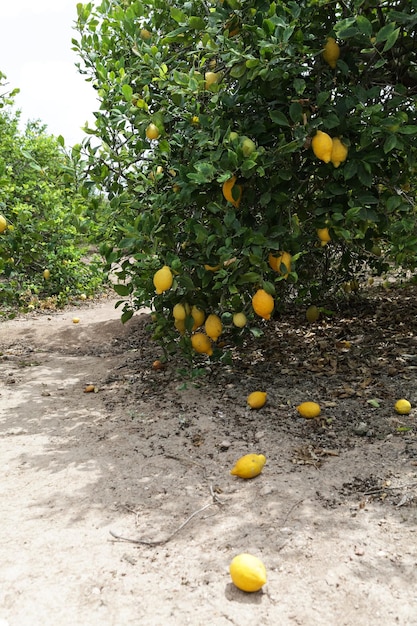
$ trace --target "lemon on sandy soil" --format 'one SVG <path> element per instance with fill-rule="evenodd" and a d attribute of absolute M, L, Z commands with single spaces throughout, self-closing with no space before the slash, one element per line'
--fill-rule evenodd
<path fill-rule="evenodd" d="M 255 392 L 250 393 L 247 398 L 247 404 L 253 409 L 257 409 L 261 408 L 265 405 L 267 398 L 267 393 L 262 391 L 253 391 Z"/>
<path fill-rule="evenodd" d="M 306 318 L 309 323 L 313 323 L 318 320 L 318 319 L 320 315 L 320 311 L 316 305 L 311 305 L 307 308 L 306 313 Z"/>
<path fill-rule="evenodd" d="M 411 410 L 411 404 L 408 400 L 404 399 L 400 399 L 396 401 L 395 406 L 394 405 L 395 410 L 398 414 L 405 415 L 409 414 Z"/>
<path fill-rule="evenodd" d="M 260 453 L 260 455 L 251 453 L 243 456 L 235 463 L 234 467 L 230 470 L 230 474 L 237 476 L 244 479 L 249 479 L 259 475 L 261 473 L 266 462 L 266 457 Z"/>
<path fill-rule="evenodd" d="M 302 403 L 296 407 L 299 414 L 303 417 L 308 419 L 317 417 L 320 415 L 321 409 L 320 405 L 318 403 L 310 401 Z"/>
<path fill-rule="evenodd" d="M 230 564 L 229 569 L 232 581 L 237 588 L 246 592 L 255 592 L 260 590 L 267 581 L 267 576 L 266 569 L 263 563 L 259 558 L 247 553 L 242 553 L 233 558 Z"/>

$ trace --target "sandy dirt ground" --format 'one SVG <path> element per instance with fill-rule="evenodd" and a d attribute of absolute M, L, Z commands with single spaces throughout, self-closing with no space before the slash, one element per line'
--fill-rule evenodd
<path fill-rule="evenodd" d="M 335 318 L 309 326 L 298 314 L 270 322 L 264 340 L 251 338 L 232 355 L 232 365 L 203 362 L 194 371 L 175 358 L 159 371 L 151 366 L 161 354 L 147 331 L 148 314 L 137 314 L 123 327 L 112 300 L 0 322 L 0 487 L 1 509 L 0 558 L 0 626 L 160 626 L 165 625 L 223 626 L 248 624 L 317 626 L 417 625 L 417 287 L 394 296 L 387 294 L 337 313 Z M 261 592 L 246 594 L 233 586 L 227 569 L 232 557 L 246 551 L 263 559 L 269 578 Z M 229 474 L 236 459 L 249 452 L 265 453 L 268 461 L 261 475 L 246 481 Z M 294 407 L 306 399 L 321 402 L 322 414 L 316 421 L 300 418 Z M 246 407 L 246 394 L 260 387 L 268 392 L 268 403 L 256 412 Z M 397 416 L 392 407 L 398 397 L 407 397 L 414 406 L 409 416 Z M 86 385 L 94 385 L 95 391 L 86 394 Z"/>

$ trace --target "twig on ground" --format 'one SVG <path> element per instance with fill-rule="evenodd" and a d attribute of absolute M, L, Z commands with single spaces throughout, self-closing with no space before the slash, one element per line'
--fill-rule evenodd
<path fill-rule="evenodd" d="M 282 523 L 282 526 L 285 526 L 286 523 L 291 514 L 295 509 L 297 507 L 305 500 L 302 499 L 298 501 L 289 509 Z"/>
<path fill-rule="evenodd" d="M 211 506 L 216 505 L 224 505 L 225 503 L 218 498 L 214 491 L 212 483 L 210 481 L 209 486 L 210 493 L 212 497 L 212 501 L 195 511 L 172 533 L 165 539 L 153 541 L 141 539 L 134 539 L 121 536 L 110 530 L 111 536 L 117 540 L 141 545 L 154 546 L 163 545 L 167 543 L 175 536 L 197 515 Z M 202 469 L 204 474 L 204 478 L 207 479 L 206 472 L 206 468 L 201 464 L 191 459 L 169 455 L 165 455 L 169 458 L 186 462 L 196 465 Z M 138 513 L 130 508 L 126 507 L 128 511 L 134 513 L 137 521 L 138 517 Z"/>

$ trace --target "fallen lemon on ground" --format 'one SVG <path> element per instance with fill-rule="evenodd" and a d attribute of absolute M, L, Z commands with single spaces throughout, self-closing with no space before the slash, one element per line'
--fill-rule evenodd
<path fill-rule="evenodd" d="M 72 321 L 74 324 L 78 324 L 80 321 L 81 320 L 77 317 L 74 317 L 72 320 Z"/>
<path fill-rule="evenodd" d="M 331 137 L 326 133 L 322 131 L 318 130 L 316 134 L 313 138 L 311 144 L 314 153 L 316 157 L 326 163 L 330 163 L 332 153 L 333 145 L 333 141 Z"/>
<path fill-rule="evenodd" d="M 172 286 L 173 280 L 173 276 L 171 270 L 169 266 L 164 266 L 156 272 L 153 278 L 153 282 L 156 289 L 156 293 L 160 294 L 167 290 Z"/>
<path fill-rule="evenodd" d="M 250 393 L 247 398 L 247 403 L 251 408 L 256 409 L 262 408 L 265 404 L 267 399 L 267 393 L 265 392 L 259 391 L 255 391 L 251 393 Z"/>
<path fill-rule="evenodd" d="M 222 333 L 223 328 L 222 323 L 219 317 L 214 314 L 210 314 L 207 318 L 205 322 L 205 330 L 207 335 L 215 342 Z"/>
<path fill-rule="evenodd" d="M 322 54 L 324 59 L 332 69 L 335 69 L 340 55 L 340 48 L 336 41 L 333 37 L 329 37 L 323 50 Z"/>
<path fill-rule="evenodd" d="M 261 473 L 266 462 L 266 457 L 261 454 L 247 454 L 242 457 L 235 463 L 234 467 L 230 470 L 230 474 L 237 476 L 241 478 L 248 479 L 255 477 Z"/>
<path fill-rule="evenodd" d="M 199 332 L 201 333 L 196 333 L 191 337 L 191 341 L 193 349 L 197 352 L 201 354 L 205 353 L 210 356 L 213 354 L 213 349 L 209 337 L 203 333 Z"/>
<path fill-rule="evenodd" d="M 241 328 L 242 328 L 246 325 L 247 321 L 246 315 L 242 312 L 238 312 L 233 315 L 233 323 L 236 327 Z"/>
<path fill-rule="evenodd" d="M 409 414 L 411 410 L 411 404 L 408 400 L 404 399 L 399 399 L 395 404 L 394 408 L 397 413 L 403 415 Z"/>
<path fill-rule="evenodd" d="M 252 306 L 256 314 L 264 319 L 269 320 L 272 312 L 274 308 L 274 298 L 263 289 L 259 289 L 254 295 L 252 299 Z"/>
<path fill-rule="evenodd" d="M 267 578 L 266 569 L 262 561 L 258 558 L 250 554 L 242 553 L 233 558 L 230 564 L 229 569 L 232 580 L 236 587 L 246 592 L 255 592 L 260 590 L 263 585 L 267 582 Z"/>
<path fill-rule="evenodd" d="M 317 229 L 317 234 L 321 242 L 321 245 L 324 246 L 329 242 L 331 241 L 331 236 L 330 236 L 328 228 L 320 228 L 322 229 Z"/>
<path fill-rule="evenodd" d="M 319 404 L 315 402 L 308 401 L 303 403 L 296 407 L 298 412 L 302 417 L 307 418 L 314 418 L 320 416 L 321 408 Z"/>
<path fill-rule="evenodd" d="M 240 204 L 242 193 L 242 189 L 241 185 L 237 185 L 235 191 L 233 192 L 236 182 L 236 177 L 235 175 L 223 183 L 222 190 L 224 196 L 226 200 L 232 204 L 236 208 L 238 208 Z"/>
<path fill-rule="evenodd" d="M 342 141 L 337 137 L 332 140 L 333 143 L 331 155 L 331 161 L 334 167 L 338 168 L 342 162 L 346 160 L 348 153 L 348 149 L 346 145 L 342 143 Z"/>
<path fill-rule="evenodd" d="M 309 323 L 313 323 L 313 322 L 317 321 L 320 315 L 320 311 L 316 305 L 311 305 L 307 308 L 306 313 L 306 318 Z"/>
<path fill-rule="evenodd" d="M 283 251 L 278 253 L 278 256 L 276 256 L 272 253 L 269 254 L 268 261 L 269 264 L 272 269 L 280 274 L 284 273 L 283 272 L 280 266 L 284 266 L 284 270 L 285 272 L 284 277 L 287 278 L 288 274 L 291 270 L 291 255 L 287 252 Z"/>

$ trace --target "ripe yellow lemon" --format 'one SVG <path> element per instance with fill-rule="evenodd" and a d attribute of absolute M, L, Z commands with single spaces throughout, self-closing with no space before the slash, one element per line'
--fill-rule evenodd
<path fill-rule="evenodd" d="M 168 266 L 164 266 L 154 274 L 153 281 L 157 294 L 160 294 L 167 290 L 172 286 L 173 280 L 173 276 L 171 270 Z"/>
<path fill-rule="evenodd" d="M 241 478 L 248 479 L 255 477 L 261 473 L 266 462 L 266 457 L 261 454 L 247 454 L 242 457 L 235 463 L 234 467 L 230 470 L 230 474 L 237 476 Z"/>
<path fill-rule="evenodd" d="M 324 59 L 332 69 L 336 69 L 337 61 L 340 56 L 340 48 L 339 46 L 333 37 L 329 37 L 323 50 L 322 54 Z"/>
<path fill-rule="evenodd" d="M 322 229 L 317 229 L 317 234 L 321 242 L 322 247 L 323 246 L 327 244 L 327 243 L 331 241 L 331 236 L 330 236 L 328 228 L 320 228 Z"/>
<path fill-rule="evenodd" d="M 238 192 L 237 195 L 235 190 L 234 195 L 232 191 L 236 183 L 236 177 L 235 175 L 223 183 L 222 190 L 224 196 L 226 200 L 232 204 L 236 208 L 238 208 L 240 204 L 242 193 L 242 189 L 241 185 L 235 186 Z"/>
<path fill-rule="evenodd" d="M 47 280 L 50 278 L 51 274 L 50 275 L 50 270 L 48 269 L 44 269 L 43 274 L 44 279 Z"/>
<path fill-rule="evenodd" d="M 288 274 L 291 270 L 291 255 L 287 252 L 283 251 L 278 253 L 278 256 L 276 256 L 272 253 L 269 254 L 268 261 L 269 264 L 272 269 L 282 275 L 281 265 L 285 267 L 285 271 L 284 277 L 287 278 Z"/>
<path fill-rule="evenodd" d="M 210 356 L 213 354 L 213 349 L 209 337 L 201 332 L 199 332 L 192 335 L 191 340 L 192 346 L 195 351 L 202 354 L 204 353 Z"/>
<path fill-rule="evenodd" d="M 199 123 L 199 117 L 195 115 L 193 116 L 191 121 L 193 125 L 198 125 Z"/>
<path fill-rule="evenodd" d="M 314 418 L 320 416 L 321 408 L 319 404 L 315 402 L 308 401 L 303 403 L 296 407 L 298 412 L 302 417 L 307 418 Z"/>
<path fill-rule="evenodd" d="M 317 306 L 315 305 L 311 305 L 307 308 L 306 313 L 306 318 L 309 323 L 313 323 L 318 320 L 319 316 L 320 316 L 320 312 Z"/>
<path fill-rule="evenodd" d="M 187 313 L 185 306 L 181 303 L 177 303 L 173 308 L 173 311 L 172 311 L 174 319 L 179 320 L 185 320 Z"/>
<path fill-rule="evenodd" d="M 311 144 L 314 153 L 316 157 L 326 163 L 330 163 L 332 153 L 333 145 L 333 141 L 331 137 L 326 133 L 322 131 L 318 130 L 316 134 L 313 138 Z"/>
<path fill-rule="evenodd" d="M 149 140 L 153 140 L 158 138 L 160 134 L 158 127 L 154 124 L 153 123 L 149 124 L 146 130 L 146 136 Z"/>
<path fill-rule="evenodd" d="M 176 329 L 181 333 L 179 334 L 184 334 L 185 332 L 185 320 L 183 319 L 175 319 L 174 321 L 174 325 Z"/>
<path fill-rule="evenodd" d="M 7 228 L 7 222 L 6 218 L 2 215 L 0 215 L 0 233 L 3 233 Z"/>
<path fill-rule="evenodd" d="M 246 325 L 247 321 L 246 315 L 242 312 L 238 312 L 233 315 L 233 323 L 236 327 L 241 328 L 242 328 Z"/>
<path fill-rule="evenodd" d="M 331 155 L 331 161 L 334 167 L 338 168 L 342 162 L 346 160 L 348 153 L 348 149 L 337 136 L 336 138 L 333 138 L 332 143 L 333 143 Z"/>
<path fill-rule="evenodd" d="M 215 341 L 217 340 L 222 333 L 223 328 L 222 323 L 219 317 L 214 314 L 210 314 L 207 318 L 205 322 L 205 330 L 208 336 Z"/>
<path fill-rule="evenodd" d="M 220 81 L 221 77 L 221 73 L 209 71 L 205 73 L 205 89 L 209 89 L 211 85 L 216 84 Z"/>
<path fill-rule="evenodd" d="M 262 408 L 265 404 L 267 399 L 267 393 L 265 392 L 259 391 L 255 391 L 251 393 L 250 393 L 247 398 L 247 403 L 251 408 L 256 409 Z"/>
<path fill-rule="evenodd" d="M 274 308 L 274 298 L 263 289 L 258 289 L 254 295 L 252 299 L 252 306 L 256 314 L 268 321 Z"/>
<path fill-rule="evenodd" d="M 200 327 L 204 322 L 205 318 L 205 314 L 203 310 L 200 309 L 196 306 L 194 304 L 191 310 L 191 315 L 194 321 L 193 327 L 192 329 L 193 331 Z"/>
<path fill-rule="evenodd" d="M 250 554 L 242 553 L 233 558 L 230 564 L 229 569 L 232 581 L 237 588 L 246 592 L 255 592 L 260 590 L 267 580 L 266 568 L 260 559 Z"/>
<path fill-rule="evenodd" d="M 81 320 L 77 317 L 74 317 L 72 320 L 72 321 L 74 324 L 78 324 L 80 321 Z"/>
<path fill-rule="evenodd" d="M 394 408 L 397 413 L 403 415 L 409 414 L 411 410 L 411 404 L 408 400 L 404 399 L 399 399 L 395 404 Z"/>

